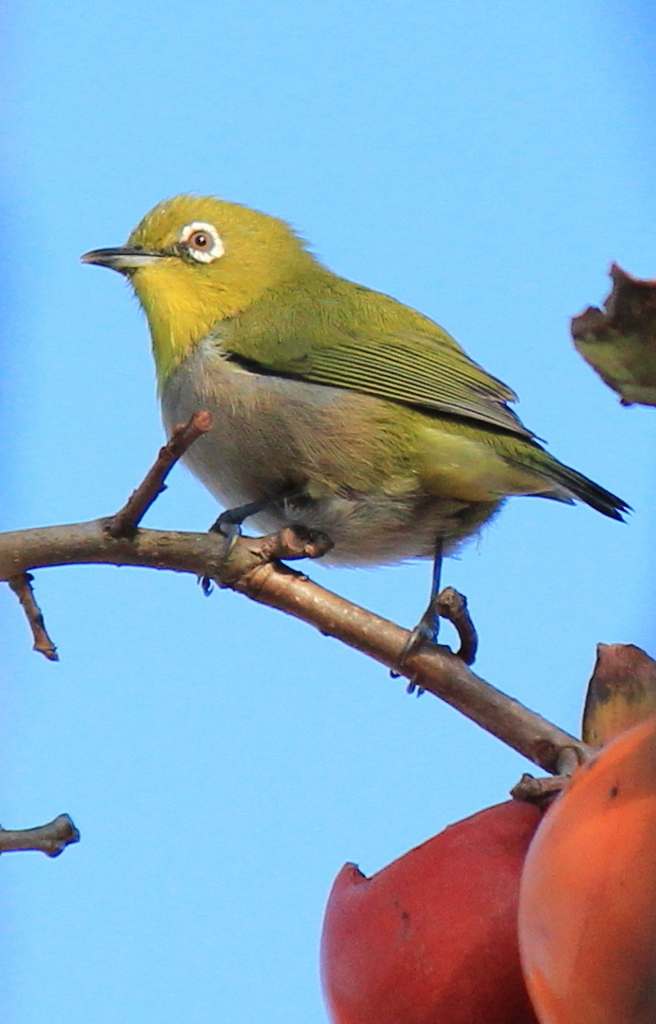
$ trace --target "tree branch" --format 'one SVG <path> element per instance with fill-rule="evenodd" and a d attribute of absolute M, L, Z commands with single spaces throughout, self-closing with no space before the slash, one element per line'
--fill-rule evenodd
<path fill-rule="evenodd" d="M 0 827 L 0 853 L 15 851 L 22 851 L 33 850 L 42 852 L 51 857 L 57 857 L 68 844 L 79 842 L 80 836 L 71 819 L 68 815 L 62 814 L 46 825 L 24 830 L 7 830 Z"/>
<path fill-rule="evenodd" d="M 548 772 L 556 774 L 567 750 L 577 762 L 589 758 L 590 748 L 481 679 L 446 648 L 426 643 L 403 660 L 402 655 L 410 632 L 314 584 L 310 579 L 275 560 L 319 556 L 326 551 L 327 538 L 291 528 L 260 538 L 238 537 L 225 555 L 225 540 L 217 535 L 138 529 L 131 538 L 109 536 L 107 528 L 109 519 L 0 534 L 0 579 L 8 580 L 35 568 L 83 563 L 141 566 L 205 576 L 258 602 L 291 614 L 366 654 L 444 700 Z"/>
<path fill-rule="evenodd" d="M 32 631 L 34 640 L 33 649 L 43 654 L 48 660 L 55 661 L 59 660 L 56 647 L 48 635 L 42 613 L 35 599 L 32 586 L 33 576 L 28 573 L 21 573 L 15 576 L 8 578 L 7 582 L 12 590 L 16 595 L 24 611 Z"/>
<path fill-rule="evenodd" d="M 211 414 L 205 410 L 194 414 L 187 423 L 174 427 L 171 437 L 161 449 L 155 462 L 141 483 L 132 494 L 125 505 L 108 522 L 106 528 L 110 536 L 115 537 L 130 536 L 155 500 L 166 487 L 165 480 L 173 466 L 197 439 L 211 429 L 212 421 Z"/>

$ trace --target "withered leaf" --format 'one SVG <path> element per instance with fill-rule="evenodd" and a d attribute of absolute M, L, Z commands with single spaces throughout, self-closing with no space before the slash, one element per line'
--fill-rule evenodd
<path fill-rule="evenodd" d="M 656 280 L 641 280 L 628 274 L 614 263 L 609 271 L 614 286 L 602 309 L 591 307 L 572 319 L 571 330 L 575 346 L 579 352 L 608 385 L 619 394 L 623 404 L 656 405 Z"/>

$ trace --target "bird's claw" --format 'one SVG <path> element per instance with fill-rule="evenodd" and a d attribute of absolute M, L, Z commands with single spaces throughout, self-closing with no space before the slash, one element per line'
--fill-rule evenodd
<path fill-rule="evenodd" d="M 224 549 L 223 556 L 227 558 L 242 532 L 240 523 L 231 521 L 227 519 L 221 522 L 222 517 L 219 518 L 214 525 L 210 528 L 210 532 L 219 533 L 225 540 Z"/>
<path fill-rule="evenodd" d="M 210 527 L 208 532 L 219 534 L 225 540 L 222 558 L 228 558 L 238 538 L 241 534 L 241 524 L 244 517 L 240 515 L 238 519 L 235 513 L 242 510 L 228 510 L 222 513 Z M 211 577 L 204 576 L 200 578 L 200 583 L 203 593 L 206 597 L 210 595 L 213 589 Z"/>
<path fill-rule="evenodd" d="M 217 533 L 232 540 L 235 536 L 239 536 L 241 532 L 241 525 L 245 517 L 241 513 L 241 509 L 236 510 L 228 510 L 220 514 L 213 524 L 210 527 L 208 532 Z"/>
<path fill-rule="evenodd" d="M 411 632 L 404 646 L 399 659 L 399 667 L 403 668 L 407 660 L 426 641 L 438 646 L 437 642 L 440 616 L 452 622 L 457 631 L 460 641 L 460 649 L 454 654 L 470 666 L 475 659 L 478 641 L 476 631 L 467 609 L 466 598 L 449 586 L 433 597 L 419 622 Z M 421 695 L 424 691 L 416 682 L 415 676 L 408 683 L 407 692 Z M 399 673 L 392 671 L 392 677 L 398 677 Z"/>
<path fill-rule="evenodd" d="M 401 668 L 403 668 L 408 657 L 418 649 L 425 640 L 435 644 L 437 630 L 435 625 L 438 621 L 437 616 L 429 615 L 432 610 L 433 600 L 419 622 L 411 632 L 403 648 L 399 662 Z M 417 684 L 415 676 L 408 683 L 405 691 L 409 694 L 415 693 L 417 697 L 421 696 L 425 690 Z M 428 623 L 430 617 L 430 626 Z"/>
<path fill-rule="evenodd" d="M 426 610 L 417 624 L 411 632 L 405 644 L 401 654 L 400 662 L 401 668 L 409 656 L 417 650 L 425 640 L 437 645 L 439 633 L 441 602 L 439 593 L 432 597 Z"/>

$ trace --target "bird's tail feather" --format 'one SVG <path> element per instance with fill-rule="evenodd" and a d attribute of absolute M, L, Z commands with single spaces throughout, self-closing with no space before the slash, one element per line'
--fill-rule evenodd
<path fill-rule="evenodd" d="M 597 484 L 581 473 L 548 455 L 548 461 L 544 461 L 545 450 L 539 448 L 540 456 L 531 458 L 532 452 L 526 460 L 521 460 L 524 466 L 550 482 L 556 484 L 553 494 L 542 494 L 545 496 L 567 501 L 573 498 L 581 501 L 610 518 L 624 522 L 624 514 L 631 511 L 631 507 L 616 495 Z"/>

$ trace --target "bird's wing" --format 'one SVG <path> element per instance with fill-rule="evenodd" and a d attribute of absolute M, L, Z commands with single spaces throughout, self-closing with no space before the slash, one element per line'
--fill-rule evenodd
<path fill-rule="evenodd" d="M 505 403 L 517 399 L 513 391 L 470 359 L 454 339 L 434 322 L 392 298 L 336 278 L 337 283 L 321 289 L 298 290 L 285 301 L 280 294 L 264 299 L 234 320 L 228 329 L 221 330 L 221 343 L 230 355 L 254 370 L 302 379 L 310 382 L 351 389 L 439 413 L 445 413 L 488 423 L 528 439 L 534 436 Z"/>

